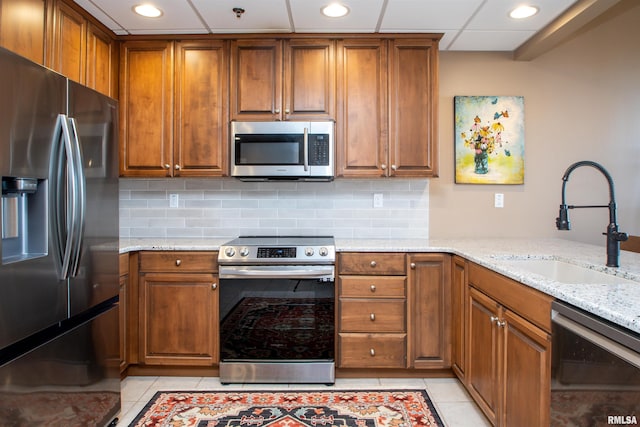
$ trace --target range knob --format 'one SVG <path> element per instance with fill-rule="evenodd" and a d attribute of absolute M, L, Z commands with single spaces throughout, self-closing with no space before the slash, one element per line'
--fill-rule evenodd
<path fill-rule="evenodd" d="M 309 247 L 305 248 L 305 255 L 308 256 L 313 256 L 314 254 L 314 249 L 312 247 Z"/>
<path fill-rule="evenodd" d="M 245 257 L 249 255 L 249 249 L 247 247 L 243 247 L 240 251 L 240 256 Z"/>
<path fill-rule="evenodd" d="M 236 253 L 234 248 L 232 247 L 227 247 L 225 250 L 225 255 L 229 257 L 233 257 L 235 254 Z"/>
<path fill-rule="evenodd" d="M 329 252 L 327 248 L 325 247 L 320 247 L 319 251 L 319 255 L 322 256 L 327 256 Z"/>

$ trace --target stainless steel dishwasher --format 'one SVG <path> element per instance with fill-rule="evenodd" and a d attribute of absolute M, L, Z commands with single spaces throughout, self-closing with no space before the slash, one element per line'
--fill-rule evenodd
<path fill-rule="evenodd" d="M 640 335 L 565 303 L 554 302 L 552 306 L 552 338 L 551 426 L 587 426 L 638 425 L 640 421 Z"/>

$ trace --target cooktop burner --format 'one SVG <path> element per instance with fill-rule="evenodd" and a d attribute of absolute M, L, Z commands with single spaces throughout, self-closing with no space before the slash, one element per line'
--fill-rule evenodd
<path fill-rule="evenodd" d="M 241 236 L 221 246 L 218 258 L 219 264 L 245 264 L 249 263 L 262 264 L 335 264 L 335 245 L 333 236 Z"/>

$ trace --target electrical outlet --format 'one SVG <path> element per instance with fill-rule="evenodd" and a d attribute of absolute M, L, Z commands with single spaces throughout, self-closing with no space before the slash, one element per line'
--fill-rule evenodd
<path fill-rule="evenodd" d="M 170 194 L 169 199 L 169 204 L 170 208 L 178 208 L 179 202 L 179 195 L 177 194 Z"/>
<path fill-rule="evenodd" d="M 504 194 L 502 193 L 495 193 L 494 200 L 494 207 L 497 208 L 503 208 L 504 206 Z"/>
<path fill-rule="evenodd" d="M 376 208 L 382 208 L 383 206 L 383 194 L 381 193 L 374 193 L 373 198 L 373 207 Z"/>

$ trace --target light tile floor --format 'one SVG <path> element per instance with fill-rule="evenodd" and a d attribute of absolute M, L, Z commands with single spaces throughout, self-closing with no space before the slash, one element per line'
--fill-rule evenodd
<path fill-rule="evenodd" d="M 451 427 L 490 427 L 489 423 L 457 379 L 445 378 L 410 379 L 402 378 L 337 378 L 333 387 L 320 384 L 252 384 L 222 385 L 217 377 L 174 377 L 132 376 L 125 379 L 121 382 L 122 398 L 122 408 L 117 427 L 127 427 L 157 391 L 166 390 L 178 391 L 201 390 L 221 391 L 236 390 L 295 389 L 299 390 L 312 389 L 390 389 L 394 388 L 425 389 L 446 426 Z"/>

